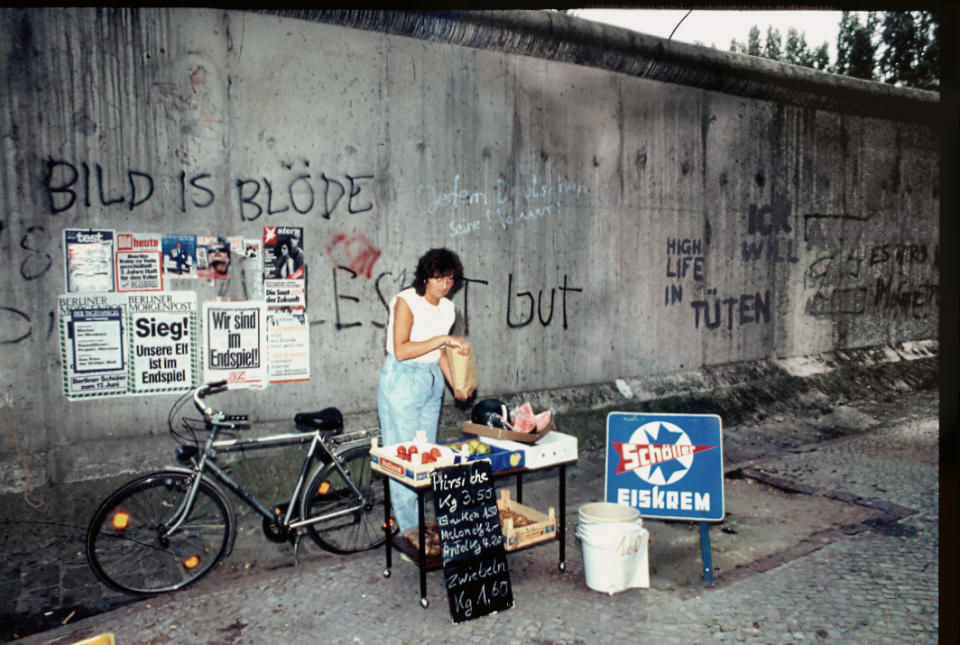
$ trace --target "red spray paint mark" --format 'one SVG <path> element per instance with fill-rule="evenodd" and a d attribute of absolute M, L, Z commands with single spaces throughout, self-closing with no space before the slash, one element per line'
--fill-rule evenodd
<path fill-rule="evenodd" d="M 326 248 L 328 258 L 336 266 L 345 266 L 359 275 L 364 275 L 368 280 L 372 275 L 373 268 L 382 253 L 362 234 L 347 235 L 343 234 L 336 234 Z"/>

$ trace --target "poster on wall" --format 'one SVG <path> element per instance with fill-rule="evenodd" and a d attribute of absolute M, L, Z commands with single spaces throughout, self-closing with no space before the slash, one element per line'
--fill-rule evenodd
<path fill-rule="evenodd" d="M 268 379 L 267 370 L 265 308 L 262 302 L 252 301 L 232 301 L 213 302 L 203 304 L 203 320 L 205 344 L 204 353 L 204 382 L 224 380 L 238 387 L 265 387 Z"/>
<path fill-rule="evenodd" d="M 264 285 L 264 300 L 269 310 L 306 310 L 306 287 L 305 280 L 265 280 Z"/>
<path fill-rule="evenodd" d="M 169 277 L 180 278 L 197 278 L 196 235 L 173 235 L 164 235 L 162 240 L 163 266 L 164 274 Z"/>
<path fill-rule="evenodd" d="M 73 229 L 63 229 L 64 243 L 66 289 L 67 293 L 91 292 L 111 292 L 115 290 L 113 263 L 115 231 L 111 230 Z"/>
<path fill-rule="evenodd" d="M 239 269 L 243 271 L 243 278 L 248 300 L 263 300 L 263 283 L 262 279 L 263 267 L 262 240 L 258 238 L 229 238 L 232 249 L 242 249 L 242 259 L 239 255 L 239 251 L 235 251 L 234 263 L 240 262 Z"/>
<path fill-rule="evenodd" d="M 116 292 L 143 291 L 162 291 L 164 287 L 163 282 L 162 259 L 162 236 L 136 233 L 119 233 L 117 237 L 117 250 L 115 258 Z"/>
<path fill-rule="evenodd" d="M 263 230 L 264 279 L 303 279 L 305 271 L 305 258 L 303 244 L 303 227 L 289 227 L 267 226 Z"/>
<path fill-rule="evenodd" d="M 61 359 L 64 393 L 69 399 L 123 395 L 127 393 L 127 373 L 124 346 L 126 326 L 124 321 L 127 297 L 117 293 L 92 293 L 84 296 L 65 295 L 59 296 L 58 303 Z"/>
<path fill-rule="evenodd" d="M 231 263 L 231 246 L 227 238 L 218 236 L 198 235 L 196 241 L 197 277 L 214 281 L 225 280 L 230 277 Z"/>
<path fill-rule="evenodd" d="M 242 241 L 245 259 L 262 262 L 262 254 L 261 250 L 262 246 L 262 241 L 254 238 L 235 238 Z M 231 243 L 233 239 L 231 238 Z"/>
<path fill-rule="evenodd" d="M 303 242 L 303 229 L 299 227 L 288 227 L 268 226 L 263 228 L 263 255 L 264 299 L 269 309 L 298 310 L 306 310 L 306 270 Z"/>
<path fill-rule="evenodd" d="M 268 365 L 270 383 L 285 383 L 303 381 L 309 381 L 309 325 L 305 312 L 286 312 L 274 311 L 267 314 Z"/>
<path fill-rule="evenodd" d="M 134 394 L 162 393 L 184 391 L 196 386 L 197 378 L 197 360 L 198 326 L 195 291 L 172 291 L 156 295 L 130 295 L 128 305 L 128 312 L 130 320 L 130 391 Z"/>
<path fill-rule="evenodd" d="M 198 372 L 198 328 L 196 295 L 192 290 L 153 293 L 99 293 L 59 296 L 58 303 L 61 357 L 64 394 L 70 399 L 183 391 L 195 386 Z"/>

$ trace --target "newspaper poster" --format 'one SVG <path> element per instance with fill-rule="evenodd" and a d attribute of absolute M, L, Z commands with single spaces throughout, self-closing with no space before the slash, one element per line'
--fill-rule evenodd
<path fill-rule="evenodd" d="M 270 310 L 306 310 L 306 267 L 303 246 L 303 229 L 299 227 L 288 227 L 268 226 L 263 228 L 263 250 L 264 300 Z"/>
<path fill-rule="evenodd" d="M 125 295 L 113 293 L 93 293 L 86 295 L 61 295 L 58 302 L 61 360 L 64 392 L 69 399 L 122 395 L 127 393 L 127 370 L 124 348 L 126 328 L 124 321 L 127 299 Z"/>
<path fill-rule="evenodd" d="M 264 280 L 280 279 L 295 280 L 305 278 L 305 258 L 303 244 L 303 227 L 294 227 L 265 226 L 263 230 Z"/>
<path fill-rule="evenodd" d="M 196 303 L 197 297 L 194 291 L 172 291 L 159 294 L 144 294 L 130 295 L 127 308 L 130 321 L 130 368 L 129 372 L 130 392 L 135 394 L 162 393 L 184 391 L 197 385 L 198 325 Z"/>
<path fill-rule="evenodd" d="M 214 301 L 203 303 L 203 321 L 205 342 L 204 359 L 204 382 L 224 380 L 236 386 L 261 388 L 266 386 L 268 380 L 266 346 L 265 306 L 260 301 L 234 301 L 218 302 Z"/>
<path fill-rule="evenodd" d="M 278 280 L 264 280 L 264 300 L 269 310 L 306 310 L 306 287 L 305 280 Z"/>
<path fill-rule="evenodd" d="M 251 238 L 235 238 L 242 241 L 245 259 L 262 263 L 262 240 Z M 231 244 L 233 244 L 234 238 L 230 238 Z"/>
<path fill-rule="evenodd" d="M 303 381 L 309 381 L 309 326 L 305 312 L 276 312 L 267 313 L 268 366 L 269 366 L 270 383 L 285 383 Z"/>
<path fill-rule="evenodd" d="M 158 235 L 131 233 L 119 233 L 117 237 L 117 249 L 115 257 L 116 292 L 142 291 L 163 291 L 162 248 L 162 237 Z"/>
<path fill-rule="evenodd" d="M 214 281 L 229 279 L 231 267 L 231 244 L 225 237 L 202 235 L 197 235 L 196 240 L 197 277 Z"/>
<path fill-rule="evenodd" d="M 95 292 L 115 292 L 113 261 L 115 234 L 114 230 L 63 229 L 65 262 L 66 293 Z"/>
<path fill-rule="evenodd" d="M 169 277 L 180 278 L 197 278 L 196 235 L 175 235 L 164 235 L 162 241 L 163 263 L 164 274 Z"/>
<path fill-rule="evenodd" d="M 242 271 L 243 282 L 247 299 L 252 300 L 263 300 L 264 293 L 263 288 L 263 265 L 262 238 L 237 238 L 237 248 L 243 248 L 243 254 L 241 258 L 238 251 L 234 259 L 235 263 L 238 259 L 241 263 L 238 269 Z M 234 248 L 234 238 L 230 238 L 232 248 Z"/>

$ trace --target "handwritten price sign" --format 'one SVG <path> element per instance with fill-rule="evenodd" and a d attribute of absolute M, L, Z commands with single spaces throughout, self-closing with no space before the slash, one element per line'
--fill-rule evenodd
<path fill-rule="evenodd" d="M 451 614 L 455 623 L 461 622 L 513 607 L 513 599 L 502 534 L 489 461 L 482 460 L 446 468 L 435 469 L 432 474 L 432 488 Z"/>

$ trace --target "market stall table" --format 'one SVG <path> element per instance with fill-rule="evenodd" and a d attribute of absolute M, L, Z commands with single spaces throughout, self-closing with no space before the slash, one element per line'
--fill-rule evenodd
<path fill-rule="evenodd" d="M 373 470 L 385 475 L 384 526 L 390 528 L 391 514 L 391 505 L 389 487 L 389 479 L 394 479 L 417 493 L 418 521 L 418 545 L 415 550 L 404 538 L 394 544 L 393 531 L 387 529 L 385 546 L 386 564 L 383 577 L 391 576 L 392 560 L 392 550 L 395 548 L 413 558 L 419 569 L 421 606 L 425 608 L 429 605 L 426 595 L 426 574 L 428 570 L 441 569 L 443 565 L 439 557 L 428 559 L 426 553 L 426 530 L 424 500 L 427 491 L 431 489 L 431 481 L 429 477 L 416 481 L 404 477 L 382 466 L 375 459 L 372 464 Z M 575 457 L 567 460 L 533 467 L 512 468 L 492 473 L 495 479 L 511 475 L 516 476 L 516 492 L 517 502 L 523 504 L 523 475 L 530 472 L 543 471 L 556 468 L 558 473 L 558 512 L 556 537 L 507 551 L 508 553 L 548 543 L 554 539 L 558 540 L 559 556 L 558 566 L 561 571 L 565 571 L 565 534 L 566 524 L 565 517 L 566 495 L 565 482 L 566 466 L 577 461 Z"/>

